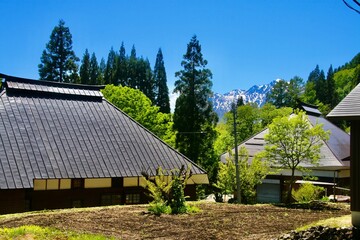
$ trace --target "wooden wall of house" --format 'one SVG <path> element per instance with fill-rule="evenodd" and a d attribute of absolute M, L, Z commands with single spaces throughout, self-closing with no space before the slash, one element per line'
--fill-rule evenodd
<path fill-rule="evenodd" d="M 18 189 L 14 190 L 13 189 L 9 190 L 0 190 L 0 214 L 5 214 L 9 213 L 22 212 L 26 211 L 28 207 L 28 203 L 26 200 L 26 190 L 24 189 Z"/>
<path fill-rule="evenodd" d="M 350 186 L 351 192 L 351 210 L 359 212 L 360 210 L 360 121 L 358 120 L 356 121 L 352 121 L 351 124 L 351 132 L 350 136 L 351 140 L 350 148 L 351 162 L 351 168 L 350 172 L 351 180 Z"/>
<path fill-rule="evenodd" d="M 47 209 L 57 209 L 77 207 L 90 207 L 106 205 L 131 204 L 142 203 L 147 203 L 151 200 L 143 187 L 127 187 L 125 188 L 104 188 L 82 189 L 54 190 L 43 190 L 35 191 L 32 189 L 8 190 L 0 190 L 0 214 L 14 213 Z M 185 190 L 185 196 L 189 196 L 188 200 L 196 200 L 196 185 L 188 185 Z M 138 200 L 140 202 L 132 202 Z"/>

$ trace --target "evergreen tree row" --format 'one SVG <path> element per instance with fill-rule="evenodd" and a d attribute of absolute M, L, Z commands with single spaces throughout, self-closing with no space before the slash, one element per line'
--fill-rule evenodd
<path fill-rule="evenodd" d="M 167 80 L 163 57 L 162 50 L 159 48 L 156 58 L 154 69 L 152 71 L 149 60 L 142 57 L 137 57 L 135 46 L 132 47 L 130 56 L 126 55 L 126 51 L 123 42 L 118 53 L 112 48 L 110 49 L 106 63 L 102 58 L 99 65 L 95 53 L 92 53 L 91 58 L 87 48 L 84 54 L 81 62 L 80 71 L 80 80 L 81 84 L 98 85 L 105 85 L 109 84 L 125 86 L 141 90 L 152 102 L 152 103 L 160 107 L 160 111 L 164 113 L 170 113 L 170 106 L 169 93 L 167 85 Z"/>
<path fill-rule="evenodd" d="M 98 63 L 95 53 L 90 54 L 87 48 L 81 60 L 80 70 L 78 75 L 78 64 L 79 60 L 72 48 L 72 36 L 68 27 L 65 27 L 65 22 L 61 19 L 58 25 L 52 31 L 49 42 L 46 45 L 46 49 L 42 52 L 41 61 L 39 65 L 39 75 L 42 80 L 76 83 L 91 85 L 97 85 L 110 84 L 126 86 L 142 91 L 154 104 L 160 107 L 160 111 L 164 113 L 170 113 L 170 102 L 163 56 L 160 48 L 157 54 L 154 70 L 151 68 L 149 60 L 142 57 L 137 57 L 135 46 L 132 47 L 130 56 L 126 55 L 124 44 L 122 42 L 119 52 L 111 48 L 108 55 L 107 62 L 103 59 Z"/>

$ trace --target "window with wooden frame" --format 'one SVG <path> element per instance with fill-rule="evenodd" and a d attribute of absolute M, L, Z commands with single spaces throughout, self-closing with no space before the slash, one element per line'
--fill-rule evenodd
<path fill-rule="evenodd" d="M 117 205 L 121 204 L 121 198 L 120 194 L 116 194 L 114 195 L 102 195 L 101 198 L 101 204 L 102 206 Z"/>
<path fill-rule="evenodd" d="M 136 193 L 134 194 L 126 194 L 126 196 L 125 203 L 128 204 L 133 204 L 140 203 L 140 194 Z"/>

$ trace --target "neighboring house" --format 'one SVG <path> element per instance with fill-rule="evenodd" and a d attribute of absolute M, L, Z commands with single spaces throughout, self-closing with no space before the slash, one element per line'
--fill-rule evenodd
<path fill-rule="evenodd" d="M 311 170 L 310 175 L 318 178 L 318 181 L 314 183 L 326 187 L 328 196 L 333 193 L 334 180 L 337 186 L 349 187 L 350 165 L 350 136 L 345 132 L 321 116 L 321 114 L 316 107 L 302 102 L 299 108 L 305 111 L 312 126 L 318 123 L 323 124 L 324 130 L 330 130 L 331 132 L 330 139 L 324 143 L 321 149 L 321 157 L 318 165 L 316 166 L 308 164 L 299 164 L 302 166 Z M 268 175 L 263 181 L 263 183 L 257 186 L 257 202 L 282 202 L 282 197 L 287 190 L 286 180 L 290 179 L 291 173 L 290 169 L 283 169 L 279 171 L 276 166 L 271 166 L 276 173 Z M 248 150 L 249 158 L 249 162 L 251 162 L 254 156 L 265 149 L 265 142 L 264 137 L 268 132 L 268 127 L 262 131 L 239 144 L 238 147 L 244 146 Z M 303 175 L 308 175 L 296 170 L 295 175 L 298 180 L 301 180 Z M 221 157 L 221 161 L 224 162 L 229 155 L 228 153 L 224 153 Z"/>
<path fill-rule="evenodd" d="M 326 116 L 330 119 L 339 120 L 345 120 L 349 121 L 351 126 L 350 153 L 351 164 L 350 173 L 351 204 L 352 218 L 352 223 L 354 227 L 360 228 L 360 83 Z"/>
<path fill-rule="evenodd" d="M 116 107 L 103 98 L 99 86 L 88 86 L 24 79 L 0 74 L 0 78 L 5 78 L 4 89 L 0 94 L 0 213 L 7 213 L 46 209 L 122 204 L 147 203 L 149 198 L 143 187 L 144 183 L 141 172 L 145 171 L 151 175 L 155 175 L 157 169 L 161 167 L 168 170 L 191 165 L 192 174 L 184 193 L 195 199 L 195 184 L 208 184 L 208 178 L 206 172 L 187 158 L 172 148 Z"/>

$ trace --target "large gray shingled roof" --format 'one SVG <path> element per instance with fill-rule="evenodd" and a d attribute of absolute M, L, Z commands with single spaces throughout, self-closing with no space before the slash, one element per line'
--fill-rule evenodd
<path fill-rule="evenodd" d="M 0 74 L 0 78 L 5 78 L 5 88 L 0 94 L 0 189 L 33 188 L 33 179 L 126 177 L 141 176 L 141 170 L 154 174 L 157 168 L 172 169 L 191 164 L 193 174 L 206 174 L 206 172 L 181 154 L 166 144 L 119 109 L 103 98 L 99 87 L 57 83 L 43 81 L 23 79 Z"/>

